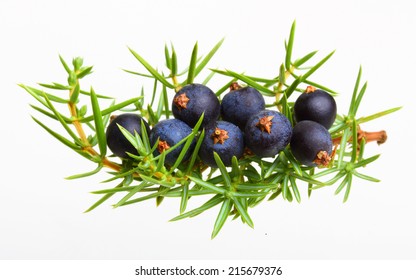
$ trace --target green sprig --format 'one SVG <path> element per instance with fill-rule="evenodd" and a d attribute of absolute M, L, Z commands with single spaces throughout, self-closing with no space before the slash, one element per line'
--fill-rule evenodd
<path fill-rule="evenodd" d="M 282 201 L 302 203 L 304 193 L 308 196 L 322 188 L 333 188 L 336 195 L 343 193 L 343 202 L 348 201 L 356 179 L 379 183 L 378 179 L 361 171 L 378 159 L 379 155 L 365 155 L 365 146 L 375 139 L 366 139 L 359 125 L 398 111 L 400 106 L 363 116 L 357 116 L 367 88 L 367 83 L 361 81 L 362 71 L 360 66 L 353 89 L 347 115 L 339 114 L 330 132 L 336 147 L 331 164 L 325 168 L 302 166 L 291 153 L 290 146 L 273 158 L 261 158 L 248 154 L 239 159 L 233 157 L 231 167 L 225 166 L 218 154 L 214 153 L 214 158 L 218 168 L 210 168 L 199 159 L 198 152 L 206 131 L 201 128 L 203 114 L 190 134 L 181 141 L 159 155 L 153 155 L 158 143 L 152 146 L 143 122 L 140 132 L 131 133 L 119 125 L 121 132 L 137 151 L 126 159 L 118 159 L 108 154 L 105 133 L 111 115 L 119 112 L 134 111 L 143 115 L 152 126 L 162 119 L 169 119 L 172 115 L 170 106 L 172 97 L 182 86 L 195 82 L 206 84 L 216 77 L 227 77 L 227 82 L 220 85 L 215 92 L 220 99 L 235 81 L 255 88 L 262 93 L 267 101 L 266 107 L 278 109 L 294 124 L 292 113 L 296 96 L 310 85 L 334 94 L 338 92 L 313 79 L 314 74 L 334 56 L 332 52 L 312 63 L 319 54 L 316 50 L 295 59 L 295 22 L 292 23 L 288 39 L 285 43 L 285 54 L 277 72 L 268 77 L 247 74 L 243 71 L 237 70 L 210 68 L 209 63 L 224 41 L 220 40 L 205 56 L 201 56 L 198 42 L 194 45 L 189 60 L 182 64 L 172 44 L 164 48 L 165 65 L 161 67 L 152 65 L 133 49 L 129 48 L 131 54 L 147 72 L 143 73 L 130 70 L 123 70 L 140 79 L 152 79 L 153 89 L 147 93 L 143 87 L 138 97 L 117 103 L 112 97 L 95 93 L 92 87 L 88 90 L 82 88 L 82 80 L 92 74 L 92 66 L 83 66 L 83 59 L 78 57 L 72 59 L 72 67 L 59 55 L 59 59 L 67 75 L 68 84 L 52 83 L 39 83 L 40 88 L 19 84 L 38 104 L 30 105 L 36 113 L 63 128 L 63 135 L 38 117 L 31 118 L 53 137 L 72 150 L 95 164 L 97 168 L 66 178 L 76 179 L 94 175 L 109 168 L 108 177 L 103 183 L 108 184 L 114 183 L 115 187 L 92 191 L 96 195 L 102 195 L 85 213 L 93 210 L 112 198 L 116 199 L 112 205 L 116 208 L 155 199 L 157 206 L 166 198 L 179 199 L 179 214 L 170 220 L 176 221 L 197 216 L 218 206 L 218 211 L 210 237 L 215 238 L 228 221 L 240 218 L 244 224 L 254 228 L 254 223 L 249 210 L 267 201 L 273 201 L 281 195 Z M 173 166 L 165 165 L 166 156 L 180 145 L 184 146 Z M 187 211 L 194 196 L 206 197 L 205 203 Z M 183 161 L 185 155 L 193 142 L 197 142 L 189 160 Z M 199 79 L 199 74 L 204 70 L 209 72 L 205 79 Z M 150 104 L 145 101 L 145 95 L 150 95 Z M 58 110 L 65 105 L 70 111 Z M 184 70 L 179 69 L 179 65 L 187 65 Z M 92 113 L 87 116 L 89 106 Z"/>

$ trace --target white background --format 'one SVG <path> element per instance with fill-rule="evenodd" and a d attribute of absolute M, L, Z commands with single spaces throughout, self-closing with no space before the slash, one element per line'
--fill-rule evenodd
<path fill-rule="evenodd" d="M 0 7 L 1 152 L 0 211 L 0 259 L 416 259 L 416 249 L 414 161 L 415 156 L 414 133 L 415 102 L 414 87 L 415 44 L 414 35 L 415 22 L 411 1 L 321 1 L 125 1 L 54 1 L 50 0 L 28 1 L 1 0 Z M 92 84 L 97 92 L 114 96 L 120 101 L 136 96 L 141 86 L 138 78 L 123 72 L 122 68 L 142 70 L 126 48 L 130 46 L 156 66 L 163 67 L 163 48 L 165 43 L 174 42 L 181 67 L 186 66 L 194 43 L 198 40 L 201 53 L 206 53 L 221 38 L 226 37 L 224 44 L 209 66 L 234 70 L 260 76 L 273 77 L 284 58 L 284 43 L 294 19 L 297 23 L 294 56 L 301 56 L 312 50 L 319 50 L 319 59 L 336 48 L 335 56 L 312 78 L 337 90 L 341 95 L 337 98 L 340 113 L 346 112 L 359 64 L 363 66 L 363 79 L 370 83 L 358 115 L 366 115 L 397 106 L 405 106 L 401 111 L 369 124 L 363 128 L 370 130 L 387 130 L 390 139 L 383 146 L 369 145 L 368 155 L 382 153 L 380 159 L 363 171 L 382 180 L 380 183 L 354 182 L 348 203 L 342 204 L 342 196 L 334 196 L 334 187 L 317 191 L 307 200 L 306 190 L 302 188 L 302 204 L 288 203 L 279 198 L 271 202 L 265 202 L 250 211 L 255 225 L 254 230 L 238 221 L 228 221 L 215 240 L 209 239 L 218 208 L 193 219 L 176 222 L 167 221 L 178 213 L 179 200 L 167 199 L 156 209 L 154 201 L 116 209 L 110 206 L 118 200 L 109 201 L 91 213 L 82 213 L 100 197 L 88 192 L 112 186 L 99 182 L 109 177 L 105 174 L 74 181 L 64 180 L 66 176 L 91 170 L 96 167 L 56 141 L 31 120 L 30 114 L 40 116 L 28 106 L 35 101 L 16 84 L 22 83 L 35 86 L 37 82 L 65 82 L 66 77 L 58 59 L 58 53 L 70 61 L 72 57 L 83 56 L 87 65 L 94 65 L 94 74 L 85 80 L 85 89 Z M 189 207 L 197 206 L 202 201 L 196 200 Z"/>

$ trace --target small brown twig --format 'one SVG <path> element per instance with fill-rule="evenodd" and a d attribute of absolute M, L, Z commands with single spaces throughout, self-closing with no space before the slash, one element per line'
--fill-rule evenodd
<path fill-rule="evenodd" d="M 94 157 L 94 156 L 98 156 L 99 154 L 92 146 L 87 137 L 81 122 L 78 119 L 76 104 L 72 102 L 68 102 L 68 106 L 71 116 L 73 119 L 72 123 L 74 126 L 82 143 L 84 145 L 82 149 L 89 154 Z M 121 170 L 121 166 L 118 164 L 109 160 L 107 157 L 103 157 L 105 158 L 102 158 L 102 162 L 103 166 L 107 167 L 113 170 L 118 172 Z M 75 86 L 70 90 L 69 95 L 70 98 L 74 92 Z M 79 83 L 78 79 L 76 80 L 77 84 Z"/>
<path fill-rule="evenodd" d="M 358 129 L 357 134 L 357 139 L 359 143 L 363 138 L 367 142 L 365 143 L 376 141 L 378 145 L 385 143 L 387 139 L 387 135 L 386 131 L 382 130 L 377 132 L 368 132 L 361 129 Z M 340 136 L 333 139 L 332 140 L 334 145 L 336 144 L 340 144 L 342 137 L 343 136 Z M 353 141 L 351 137 L 348 141 L 349 142 Z"/>

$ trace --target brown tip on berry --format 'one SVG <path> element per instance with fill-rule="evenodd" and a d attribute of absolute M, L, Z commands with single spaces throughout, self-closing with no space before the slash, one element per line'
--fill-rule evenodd
<path fill-rule="evenodd" d="M 317 89 L 315 87 L 311 86 L 307 86 L 306 91 L 305 89 L 305 93 L 309 94 L 307 93 L 312 93 Z"/>
<path fill-rule="evenodd" d="M 190 99 L 186 96 L 186 93 L 183 93 L 173 99 L 174 103 L 179 110 L 188 108 L 187 107 L 187 103 L 188 103 Z"/>
<path fill-rule="evenodd" d="M 157 150 L 158 148 L 159 153 L 161 153 L 166 150 L 170 148 L 170 146 L 166 141 L 160 140 L 158 144 Z"/>
<path fill-rule="evenodd" d="M 111 115 L 110 118 L 110 122 L 111 122 L 118 116 L 116 115 Z"/>
<path fill-rule="evenodd" d="M 316 156 L 315 160 L 313 162 L 319 167 L 327 167 L 331 161 L 331 155 L 327 153 L 329 152 L 324 151 L 320 151 Z"/>
<path fill-rule="evenodd" d="M 233 82 L 230 86 L 229 88 L 231 92 L 232 91 L 237 90 L 242 88 L 237 82 Z"/>
<path fill-rule="evenodd" d="M 252 150 L 247 147 L 245 147 L 244 151 L 244 155 L 247 156 L 253 156 L 254 155 L 254 151 L 253 153 Z"/>
<path fill-rule="evenodd" d="M 221 144 L 222 144 L 229 138 L 228 133 L 228 131 L 217 128 L 216 128 L 211 136 L 212 140 L 213 138 L 214 144 L 220 143 Z"/>
<path fill-rule="evenodd" d="M 266 117 L 262 117 L 256 125 L 262 132 L 266 131 L 269 135 L 271 133 L 272 119 L 275 117 L 273 116 L 264 116 Z"/>

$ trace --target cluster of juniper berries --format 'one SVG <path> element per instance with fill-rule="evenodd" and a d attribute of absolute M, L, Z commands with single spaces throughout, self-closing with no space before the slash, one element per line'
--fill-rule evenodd
<path fill-rule="evenodd" d="M 205 129 L 205 135 L 198 154 L 202 162 L 211 167 L 218 167 L 214 158 L 214 151 L 218 154 L 224 164 L 230 166 L 234 155 L 238 159 L 243 157 L 244 153 L 250 153 L 260 157 L 274 157 L 289 145 L 294 157 L 302 164 L 309 166 L 327 166 L 331 161 L 333 146 L 331 137 L 328 130 L 335 121 L 337 110 L 334 98 L 326 92 L 310 86 L 299 96 L 294 105 L 294 127 L 285 115 L 277 111 L 265 109 L 265 101 L 261 93 L 252 87 L 242 87 L 236 83 L 232 84 L 228 93 L 223 96 L 221 103 L 212 90 L 205 85 L 193 83 L 182 87 L 175 95 L 172 102 L 172 111 L 175 118 L 160 121 L 150 129 L 147 123 L 140 115 L 129 113 L 122 114 L 114 118 L 110 123 L 106 132 L 108 146 L 115 155 L 124 158 L 129 158 L 127 153 L 138 154 L 134 147 L 123 135 L 118 126 L 122 126 L 132 134 L 141 132 L 141 122 L 143 122 L 149 135 L 150 145 L 158 145 L 154 152 L 155 157 L 175 145 L 190 134 L 200 118 L 204 114 L 201 128 Z M 185 144 L 182 144 L 165 156 L 165 164 L 173 165 Z M 195 139 L 182 160 L 188 160 L 195 146 Z"/>

